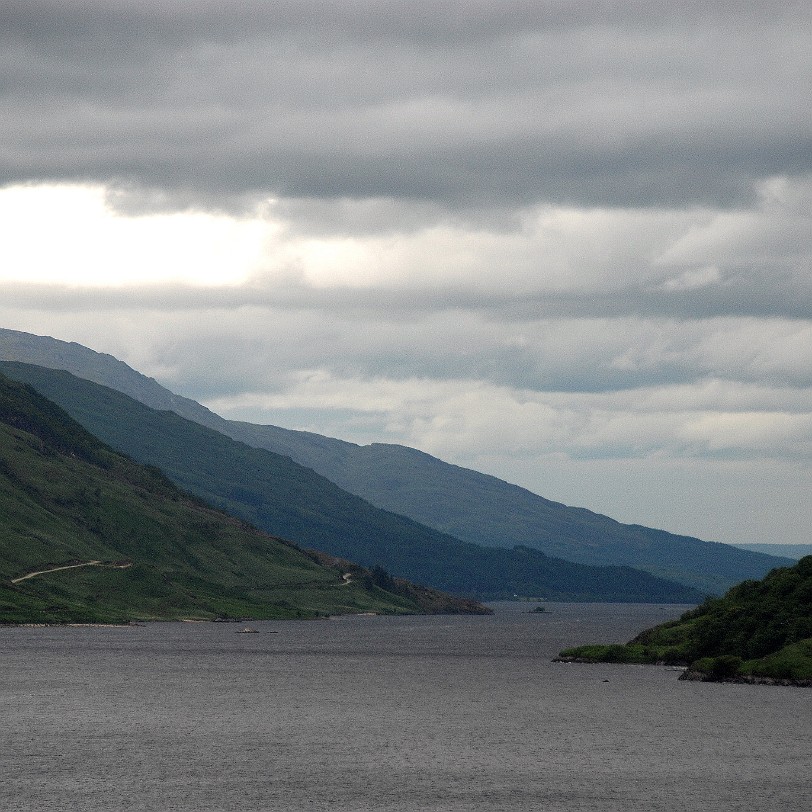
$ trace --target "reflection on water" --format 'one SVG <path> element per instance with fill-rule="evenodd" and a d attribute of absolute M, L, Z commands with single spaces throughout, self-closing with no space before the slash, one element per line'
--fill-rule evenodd
<path fill-rule="evenodd" d="M 720 810 L 806 810 L 812 767 L 812 693 L 803 689 L 683 683 L 671 669 L 639 666 L 577 666 L 550 662 L 561 647 L 587 642 L 623 642 L 644 628 L 680 614 L 685 606 L 549 604 L 545 613 L 530 614 L 528 604 L 498 604 L 492 617 L 341 618 L 329 621 L 252 623 L 258 634 L 239 634 L 235 624 L 155 624 L 132 628 L 12 628 L 0 630 L 0 808 L 25 812 L 149 810 L 186 812 L 284 810 L 579 810 L 620 812 L 712 808 Z"/>

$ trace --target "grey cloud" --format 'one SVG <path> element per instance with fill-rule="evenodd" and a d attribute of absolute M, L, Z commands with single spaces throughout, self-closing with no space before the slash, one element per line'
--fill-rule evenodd
<path fill-rule="evenodd" d="M 557 312 L 552 319 L 527 304 L 504 319 L 499 310 L 468 307 L 407 309 L 396 298 L 367 310 L 346 291 L 344 301 L 291 307 L 289 301 L 254 300 L 237 290 L 205 290 L 184 288 L 125 291 L 50 292 L 20 287 L 18 296 L 10 286 L 3 305 L 16 311 L 49 310 L 54 316 L 84 313 L 85 319 L 134 325 L 132 345 L 149 348 L 149 365 L 165 369 L 163 376 L 177 390 L 203 400 L 236 391 L 267 391 L 282 388 L 297 371 L 323 368 L 342 378 L 480 380 L 513 389 L 546 392 L 603 392 L 688 383 L 715 378 L 789 388 L 812 387 L 812 355 L 808 322 L 720 317 L 693 321 L 689 330 L 681 319 L 654 313 L 643 317 L 616 296 L 617 313 L 600 312 L 599 303 L 592 302 L 588 315 Z"/>
<path fill-rule="evenodd" d="M 772 330 L 761 325 L 709 324 L 689 336 L 677 323 L 570 322 L 563 326 L 527 325 L 517 331 L 467 320 L 457 323 L 426 321 L 409 325 L 325 323 L 313 314 L 302 320 L 279 314 L 243 314 L 237 331 L 223 324 L 203 326 L 198 315 L 194 339 L 177 334 L 168 343 L 173 370 L 166 369 L 162 379 L 174 389 L 206 402 L 221 397 L 239 402 L 239 393 L 279 396 L 280 408 L 310 409 L 310 420 L 345 424 L 341 436 L 362 415 L 377 411 L 408 422 L 408 414 L 436 408 L 439 418 L 457 416 L 478 425 L 481 414 L 492 431 L 499 432 L 498 404 L 533 404 L 532 411 L 548 409 L 570 425 L 566 440 L 555 431 L 552 439 L 540 439 L 542 446 L 563 442 L 569 455 L 631 457 L 641 449 L 670 448 L 688 456 L 764 456 L 769 451 L 747 433 L 753 415 L 775 415 L 769 420 L 790 424 L 796 434 L 808 425 L 810 381 L 808 349 L 793 371 L 791 361 L 767 376 L 757 366 L 774 346 L 790 339 L 787 328 Z M 741 415 L 729 430 L 728 442 L 715 449 L 702 417 L 713 414 Z M 516 416 L 516 443 L 535 443 L 531 415 Z M 410 405 L 371 393 L 386 392 L 391 383 L 414 402 Z M 781 456 L 808 455 L 808 445 L 781 447 Z M 449 402 L 461 393 L 477 391 L 476 405 Z M 313 374 L 317 382 L 292 400 L 286 397 Z M 674 434 L 676 426 L 696 424 L 697 436 Z M 281 417 L 260 417 L 261 406 L 254 419 L 275 421 Z M 339 391 L 344 394 L 335 401 L 329 396 Z M 797 333 L 799 344 L 810 336 Z"/>
<path fill-rule="evenodd" d="M 330 200 L 315 198 L 284 198 L 260 208 L 269 215 L 282 221 L 288 234 L 325 237 L 349 235 L 360 237 L 383 235 L 415 235 L 429 226 L 448 226 L 459 229 L 485 230 L 491 233 L 516 233 L 522 227 L 522 210 L 507 206 L 501 208 L 472 206 L 460 211 L 451 211 L 436 203 L 425 201 L 408 201 L 376 197 L 359 199 L 345 198 Z"/>
<path fill-rule="evenodd" d="M 809 272 L 810 135 L 812 6 L 806 1 L 520 0 L 335 1 L 4 0 L 0 5 L 0 185 L 47 180 L 101 182 L 113 207 L 130 214 L 201 208 L 264 214 L 285 230 L 279 246 L 269 246 L 267 273 L 239 287 L 203 288 L 177 285 L 99 289 L 3 284 L 0 324 L 70 339 L 112 353 L 190 397 L 247 403 L 253 418 L 364 440 L 404 442 L 526 485 L 553 498 L 673 530 L 741 538 L 789 527 L 806 534 L 803 487 L 808 477 L 809 396 L 812 385 L 812 279 Z M 317 288 L 295 257 L 310 236 L 356 238 L 367 261 L 368 286 Z M 578 209 L 545 220 L 541 203 L 567 203 Z M 390 238 L 398 247 L 375 268 L 375 251 Z M 738 481 L 729 472 L 746 456 L 753 462 Z M 390 274 L 383 261 L 391 256 L 402 265 Z"/>
<path fill-rule="evenodd" d="M 282 309 L 296 313 L 312 312 L 341 319 L 399 322 L 436 314 L 475 314 L 495 322 L 519 322 L 536 320 L 642 318 L 696 321 L 723 317 L 812 320 L 812 279 L 799 275 L 793 278 L 783 269 L 754 274 L 752 268 L 745 268 L 728 283 L 692 289 L 666 289 L 628 285 L 605 291 L 525 291 L 489 289 L 455 285 L 398 289 L 340 287 L 317 289 L 294 280 L 271 280 L 235 287 L 191 287 L 183 285 L 163 285 L 111 288 L 80 288 L 65 286 L 3 283 L 6 306 L 80 312 L 93 309 L 150 310 L 169 313 L 195 310 L 227 313 L 241 308 Z"/>
<path fill-rule="evenodd" d="M 728 0 L 724 3 L 708 3 L 704 0 L 684 0 L 677 6 L 669 0 L 626 0 L 622 2 L 596 2 L 592 0 L 468 0 L 464 3 L 430 0 L 417 7 L 394 0 L 344 0 L 340 3 L 322 3 L 317 0 L 276 0 L 271 7 L 265 0 L 237 0 L 225 7 L 219 0 L 196 0 L 192 3 L 168 3 L 163 0 L 5 0 L 0 18 L 7 29 L 37 40 L 48 34 L 56 42 L 66 34 L 99 42 L 112 31 L 119 31 L 121 39 L 148 31 L 156 41 L 208 38 L 220 42 L 277 32 L 325 33 L 352 38 L 395 38 L 418 42 L 440 41 L 445 45 L 456 40 L 486 39 L 541 27 L 556 29 L 583 26 L 628 26 L 645 29 L 659 27 L 664 23 L 687 28 L 713 21 L 734 31 L 742 26 L 803 19 L 808 7 L 802 0 Z"/>
<path fill-rule="evenodd" d="M 0 11 L 4 81 L 0 96 L 0 180 L 81 179 L 119 185 L 119 201 L 131 190 L 141 206 L 152 200 L 182 206 L 234 207 L 270 196 L 337 199 L 378 197 L 438 202 L 448 206 L 519 205 L 543 200 L 592 205 L 729 202 L 747 199 L 757 178 L 808 171 L 812 150 L 805 110 L 809 109 L 808 39 L 798 22 L 810 16 L 805 6 L 741 3 L 708 10 L 701 4 L 634 3 L 436 2 L 414 8 L 404 3 L 199 3 L 7 2 Z"/>

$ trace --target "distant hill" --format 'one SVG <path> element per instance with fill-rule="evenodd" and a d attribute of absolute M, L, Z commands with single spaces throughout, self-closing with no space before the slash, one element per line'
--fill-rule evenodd
<path fill-rule="evenodd" d="M 775 569 L 760 581 L 746 581 L 730 589 L 723 597 L 709 599 L 677 620 L 665 623 L 644 632 L 625 645 L 586 645 L 562 651 L 559 657 L 566 661 L 685 664 L 690 666 L 683 678 L 716 681 L 788 682 L 812 686 L 812 556 L 807 556 L 791 567 Z"/>
<path fill-rule="evenodd" d="M 104 445 L 33 389 L 0 376 L 0 623 L 113 622 L 158 619 L 286 618 L 357 612 L 414 613 L 425 611 L 487 611 L 481 607 L 390 579 L 346 562 L 325 560 L 211 508 L 176 487 L 156 469 L 138 465 Z"/>
<path fill-rule="evenodd" d="M 636 525 L 623 524 L 589 510 L 565 506 L 488 475 L 449 464 L 415 449 L 387 444 L 358 445 L 312 433 L 226 420 L 193 401 L 174 394 L 111 356 L 100 354 L 79 345 L 7 330 L 0 330 L 0 357 L 71 371 L 76 375 L 116 389 L 156 409 L 170 410 L 251 446 L 274 451 L 316 471 L 345 490 L 382 509 L 406 516 L 438 531 L 478 545 L 507 548 L 521 546 L 576 563 L 640 568 L 664 579 L 677 581 L 706 593 L 719 594 L 741 580 L 761 577 L 773 567 L 791 563 L 788 559 Z"/>
<path fill-rule="evenodd" d="M 361 446 L 302 433 L 285 432 L 280 441 L 280 429 L 239 424 L 228 433 L 254 445 L 282 449 L 296 460 L 317 470 L 350 492 L 358 494 L 379 506 L 402 514 L 462 539 L 500 548 L 519 544 L 578 563 L 632 566 L 715 595 L 742 579 L 760 577 L 774 567 L 790 560 L 636 525 L 622 524 L 610 518 L 582 508 L 575 508 L 547 500 L 525 489 L 484 474 L 446 463 L 422 452 L 404 446 L 377 444 Z"/>
<path fill-rule="evenodd" d="M 273 452 L 248 446 L 171 412 L 154 410 L 119 392 L 76 377 L 67 372 L 11 362 L 0 362 L 0 372 L 29 384 L 64 408 L 73 418 L 106 443 L 139 462 L 159 467 L 172 481 L 211 504 L 270 533 L 369 567 L 381 567 L 389 573 L 439 590 L 484 599 L 510 598 L 515 595 L 564 600 L 594 600 L 638 602 L 697 602 L 702 596 L 692 589 L 631 568 L 586 566 L 549 557 L 539 551 L 522 547 L 511 550 L 477 546 L 423 526 L 407 518 L 380 509 L 342 489 L 317 473 Z"/>
<path fill-rule="evenodd" d="M 758 543 L 748 544 L 745 543 L 732 545 L 741 549 L 776 556 L 781 556 L 788 559 L 799 560 L 804 557 L 812 554 L 812 544 L 780 544 Z"/>

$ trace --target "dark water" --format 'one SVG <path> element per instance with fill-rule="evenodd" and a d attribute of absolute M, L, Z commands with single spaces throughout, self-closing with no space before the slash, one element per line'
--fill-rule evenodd
<path fill-rule="evenodd" d="M 546 614 L 530 615 L 525 606 L 506 604 L 492 617 L 345 618 L 331 621 L 254 623 L 260 634 L 237 634 L 233 624 L 157 624 L 134 628 L 18 628 L 0 629 L 0 809 L 24 812 L 149 810 L 189 812 L 283 810 L 579 810 L 615 812 L 698 809 L 803 812 L 812 808 L 812 690 L 678 682 L 676 672 L 659 667 L 563 665 L 549 662 L 562 646 L 584 642 L 624 641 L 641 629 L 681 613 L 683 607 L 551 604 Z"/>

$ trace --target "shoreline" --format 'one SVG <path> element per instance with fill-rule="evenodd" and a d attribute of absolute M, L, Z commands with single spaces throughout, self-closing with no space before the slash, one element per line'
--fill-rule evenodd
<path fill-rule="evenodd" d="M 646 663 L 640 662 L 615 662 L 579 657 L 558 657 L 551 659 L 555 663 L 595 665 L 601 664 L 627 666 L 634 665 L 656 667 L 682 672 L 677 680 L 686 681 L 714 683 L 729 683 L 786 687 L 812 688 L 812 679 L 803 678 L 799 679 L 770 677 L 753 675 L 740 675 L 720 678 L 712 677 L 704 671 L 692 670 L 689 666 L 671 663 L 655 662 Z"/>
<path fill-rule="evenodd" d="M 741 675 L 719 678 L 711 677 L 705 672 L 686 669 L 678 680 L 700 682 L 725 683 L 760 685 L 784 687 L 812 688 L 812 679 L 781 678 L 752 675 Z"/>

